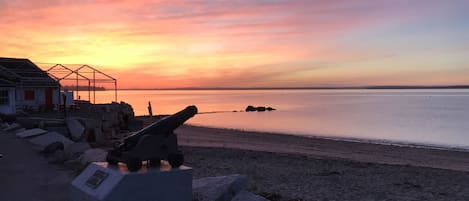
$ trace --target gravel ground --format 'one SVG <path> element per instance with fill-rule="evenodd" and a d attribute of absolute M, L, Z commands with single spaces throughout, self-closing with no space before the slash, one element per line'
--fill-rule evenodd
<path fill-rule="evenodd" d="M 185 146 L 183 150 L 185 154 L 186 164 L 194 168 L 194 178 L 233 174 L 237 173 L 247 175 L 250 180 L 249 189 L 254 192 L 268 198 L 273 201 L 280 200 L 284 201 L 305 200 L 389 200 L 469 200 L 469 176 L 467 172 L 401 165 L 389 165 L 357 162 L 333 159 L 316 159 L 312 157 L 297 155 L 250 151 L 220 148 L 202 148 Z"/>

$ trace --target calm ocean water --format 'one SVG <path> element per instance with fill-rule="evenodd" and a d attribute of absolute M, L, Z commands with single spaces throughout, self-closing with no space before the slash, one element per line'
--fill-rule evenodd
<path fill-rule="evenodd" d="M 226 128 L 321 137 L 387 143 L 411 145 L 418 145 L 469 149 L 469 89 L 426 89 L 424 90 L 124 90 L 118 92 L 118 100 L 130 103 L 133 107 L 136 115 L 147 115 L 147 104 L 151 101 L 154 114 L 170 114 L 178 111 L 189 105 L 197 105 L 199 112 L 206 113 L 197 115 L 189 121 L 189 124 Z M 247 105 L 262 106 L 271 106 L 279 110 L 271 112 L 231 112 L 244 110 Z M 114 96 L 113 91 L 103 91 L 96 94 L 96 102 L 107 102 L 112 101 Z"/>

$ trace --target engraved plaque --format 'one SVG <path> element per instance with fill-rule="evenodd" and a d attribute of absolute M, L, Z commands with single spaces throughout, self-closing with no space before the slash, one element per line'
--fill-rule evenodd
<path fill-rule="evenodd" d="M 86 185 L 91 188 L 94 189 L 95 189 L 106 179 L 109 174 L 105 172 L 100 170 L 96 170 L 94 174 L 90 177 L 88 179 L 86 182 Z"/>

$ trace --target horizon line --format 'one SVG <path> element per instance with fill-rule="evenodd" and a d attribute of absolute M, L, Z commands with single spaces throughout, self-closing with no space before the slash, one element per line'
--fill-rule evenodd
<path fill-rule="evenodd" d="M 323 89 L 469 89 L 469 85 L 370 85 L 368 86 L 319 86 L 313 87 L 315 86 L 305 87 L 185 87 L 163 88 L 122 88 L 117 90 L 290 90 Z"/>

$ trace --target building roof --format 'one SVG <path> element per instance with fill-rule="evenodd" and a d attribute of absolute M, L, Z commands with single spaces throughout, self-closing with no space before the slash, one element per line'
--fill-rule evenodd
<path fill-rule="evenodd" d="M 0 79 L 0 87 L 14 87 L 15 85 L 15 83 L 5 79 L 1 78 Z"/>
<path fill-rule="evenodd" d="M 54 79 L 49 76 L 46 72 L 42 70 L 28 59 L 10 58 L 4 58 L 0 57 L 0 78 L 14 83 L 18 86 L 29 87 L 52 87 L 59 86 L 59 83 Z"/>

